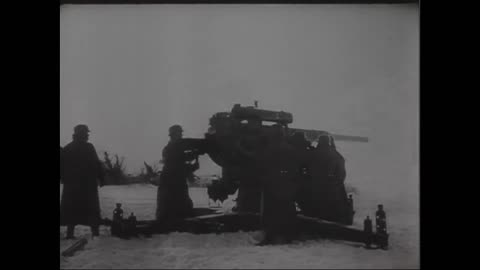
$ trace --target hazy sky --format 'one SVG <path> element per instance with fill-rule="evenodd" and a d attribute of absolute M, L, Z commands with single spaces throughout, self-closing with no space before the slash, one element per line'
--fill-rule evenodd
<path fill-rule="evenodd" d="M 125 157 L 129 171 L 138 173 L 144 161 L 151 162 L 160 160 L 162 149 L 168 141 L 168 127 L 174 124 L 182 124 L 185 137 L 202 137 L 207 130 L 209 117 L 218 111 L 229 111 L 235 102 L 250 106 L 257 99 L 261 108 L 291 112 L 294 117 L 293 127 L 319 129 L 339 133 L 370 137 L 370 143 L 337 143 L 347 160 L 348 175 L 368 181 L 384 182 L 392 174 L 410 188 L 418 184 L 419 46 L 418 5 L 151 5 L 141 6 L 129 5 L 61 6 L 60 145 L 70 142 L 73 127 L 79 123 L 87 123 L 91 130 L 91 141 L 99 151 L 107 150 Z M 206 158 L 202 158 L 199 174 L 215 173 L 220 170 Z"/>

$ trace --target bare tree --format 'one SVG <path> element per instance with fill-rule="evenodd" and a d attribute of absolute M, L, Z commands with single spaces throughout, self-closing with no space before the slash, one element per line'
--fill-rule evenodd
<path fill-rule="evenodd" d="M 144 161 L 145 170 L 146 170 L 145 178 L 147 181 L 148 182 L 154 185 L 158 185 L 158 178 L 159 176 L 161 171 L 159 169 L 159 163 L 154 163 L 151 165 L 150 165 Z"/>
<path fill-rule="evenodd" d="M 126 184 L 127 180 L 127 177 L 125 172 L 124 157 L 119 158 L 119 157 L 116 153 L 115 156 L 115 162 L 112 162 L 111 158 L 109 153 L 105 151 L 104 154 L 104 161 L 102 162 L 104 166 L 106 179 L 106 184 L 115 185 L 117 185 Z"/>

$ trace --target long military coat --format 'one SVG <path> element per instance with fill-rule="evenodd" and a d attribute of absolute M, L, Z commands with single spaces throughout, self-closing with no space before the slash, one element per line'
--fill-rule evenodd
<path fill-rule="evenodd" d="M 259 161 L 262 165 L 261 175 L 263 187 L 261 211 L 262 217 L 262 224 L 266 232 L 276 234 L 278 233 L 287 235 L 293 233 L 295 225 L 295 217 L 296 213 L 295 202 L 295 197 L 298 187 L 297 176 L 299 171 L 300 165 L 308 160 L 309 156 L 307 151 L 297 149 L 285 142 L 279 144 L 267 146 L 259 155 Z"/>
<path fill-rule="evenodd" d="M 313 157 L 310 171 L 312 178 L 308 186 L 309 194 L 306 194 L 306 203 L 305 207 L 308 214 L 329 220 L 343 223 L 347 222 L 350 212 L 347 195 L 345 190 L 344 181 L 346 177 L 345 160 L 335 148 L 328 147 L 320 147 L 312 151 Z"/>
<path fill-rule="evenodd" d="M 187 164 L 186 161 L 192 161 L 195 157 L 192 155 L 185 154 L 186 147 L 185 142 L 181 140 L 174 142 L 169 142 L 164 148 L 162 152 L 164 165 L 160 176 L 157 194 L 157 198 L 156 219 L 159 220 L 187 216 L 191 214 L 193 207 L 193 203 L 188 193 L 187 177 L 199 167 Z"/>
<path fill-rule="evenodd" d="M 103 170 L 95 149 L 93 145 L 87 142 L 73 141 L 64 147 L 61 153 L 61 180 L 63 183 L 63 189 L 60 208 L 60 223 L 64 225 L 69 224 L 97 225 L 100 220 L 100 208 L 98 190 L 98 180 L 103 181 Z"/>

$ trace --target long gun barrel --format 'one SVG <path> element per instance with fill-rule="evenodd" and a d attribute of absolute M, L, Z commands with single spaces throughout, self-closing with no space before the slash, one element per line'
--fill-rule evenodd
<path fill-rule="evenodd" d="M 369 141 L 368 137 L 356 136 L 347 135 L 335 134 L 330 133 L 325 131 L 315 130 L 300 129 L 294 128 L 289 128 L 290 134 L 291 135 L 297 132 L 301 132 L 304 133 L 305 137 L 308 141 L 312 142 L 317 140 L 319 136 L 325 135 L 329 135 L 333 137 L 335 140 L 340 141 L 364 142 L 365 142 Z"/>
<path fill-rule="evenodd" d="M 232 118 L 244 119 L 248 120 L 248 119 L 264 121 L 285 124 L 289 124 L 293 122 L 293 115 L 290 113 L 281 111 L 277 111 L 263 110 L 252 107 L 243 107 L 238 104 L 235 104 L 231 112 Z"/>

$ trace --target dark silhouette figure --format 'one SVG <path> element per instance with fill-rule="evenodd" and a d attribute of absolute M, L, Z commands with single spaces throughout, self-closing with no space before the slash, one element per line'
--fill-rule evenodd
<path fill-rule="evenodd" d="M 337 181 L 342 183 L 342 187 L 346 177 L 345 161 L 344 157 L 340 154 L 336 148 L 335 142 L 333 137 L 329 136 L 330 144 L 330 148 L 333 153 L 334 157 L 334 161 L 332 165 L 332 170 L 331 175 L 333 175 Z M 346 198 L 346 192 L 344 189 L 343 192 L 345 194 L 344 198 Z"/>
<path fill-rule="evenodd" d="M 355 213 L 354 208 L 354 206 L 352 194 L 349 194 L 348 197 L 347 202 L 348 200 L 348 206 L 350 211 L 349 220 L 348 224 L 353 224 L 353 218 Z"/>
<path fill-rule="evenodd" d="M 331 189 L 328 177 L 331 165 L 331 153 L 329 144 L 329 140 L 327 136 L 320 136 L 317 142 L 317 146 L 313 152 L 312 150 L 314 164 L 310 165 L 310 172 L 312 179 L 304 197 L 305 202 L 300 204 L 303 211 L 308 215 L 315 216 L 329 220 L 335 219 L 334 215 L 336 210 L 332 209 L 333 202 L 332 195 L 330 192 Z"/>
<path fill-rule="evenodd" d="M 247 129 L 240 140 L 238 142 L 238 149 L 237 153 L 242 165 L 237 171 L 239 180 L 238 194 L 236 204 L 236 212 L 251 212 L 258 213 L 260 212 L 261 198 L 261 185 L 259 168 L 259 164 L 251 157 L 257 152 L 261 150 L 265 144 L 265 139 L 263 136 L 261 128 L 261 121 L 249 120 L 247 125 Z"/>
<path fill-rule="evenodd" d="M 336 195 L 336 199 L 337 203 L 341 210 L 339 212 L 346 217 L 345 223 L 349 225 L 353 224 L 353 198 L 352 200 L 352 204 L 350 205 L 347 195 L 344 183 L 346 177 L 345 158 L 340 154 L 336 148 L 335 142 L 333 137 L 329 135 L 330 143 L 330 150 L 333 156 L 329 174 L 330 182 L 333 183 L 334 191 Z"/>
<path fill-rule="evenodd" d="M 307 152 L 311 157 L 307 164 L 307 172 L 303 178 L 302 184 L 297 197 L 297 202 L 302 212 L 307 215 L 348 225 L 353 224 L 353 210 L 347 196 L 344 184 L 346 176 L 345 161 L 341 154 L 337 151 L 332 137 L 328 135 L 321 135 L 318 139 L 316 148 L 307 147 Z"/>
<path fill-rule="evenodd" d="M 288 143 L 300 150 L 312 150 L 314 149 L 311 144 L 308 140 L 306 140 L 304 133 L 300 132 L 295 132 L 294 134 L 287 139 Z M 309 175 L 309 164 L 305 163 L 306 164 L 301 164 L 298 171 L 299 175 L 299 181 L 302 181 L 310 178 Z"/>
<path fill-rule="evenodd" d="M 346 176 L 345 160 L 343 156 L 337 151 L 335 143 L 333 137 L 329 136 L 330 142 L 330 147 L 329 147 L 331 158 L 331 162 L 329 166 L 329 174 L 328 176 L 331 187 L 331 192 L 333 196 L 336 206 L 338 210 L 339 217 L 339 221 L 346 224 L 351 225 L 353 224 L 353 204 L 351 205 L 349 203 L 344 183 Z"/>
<path fill-rule="evenodd" d="M 137 220 L 133 212 L 132 212 L 128 218 L 127 223 L 127 234 L 128 236 L 132 236 L 137 237 L 138 235 L 138 234 L 136 230 L 136 226 Z"/>
<path fill-rule="evenodd" d="M 310 149 L 311 147 L 310 141 L 306 140 L 304 133 L 300 132 L 295 132 L 293 135 L 288 138 L 288 142 L 292 145 L 296 147 L 301 148 Z"/>
<path fill-rule="evenodd" d="M 111 228 L 111 234 L 114 236 L 121 236 L 122 232 L 123 218 L 123 209 L 121 209 L 121 204 L 117 202 L 116 207 L 113 212 L 113 220 Z"/>
<path fill-rule="evenodd" d="M 384 210 L 383 209 L 383 205 L 379 204 L 378 206 L 378 210 L 376 212 L 376 233 L 379 240 L 379 244 L 380 248 L 385 249 L 389 248 L 388 247 L 388 237 L 386 225 L 386 214 Z"/>
<path fill-rule="evenodd" d="M 283 127 L 278 125 L 274 125 L 274 133 L 271 137 L 265 149 L 259 153 L 259 164 L 262 164 L 262 193 L 261 216 L 262 226 L 265 233 L 265 238 L 257 245 L 276 244 L 284 244 L 293 241 L 296 217 L 295 197 L 299 183 L 295 181 L 298 176 L 298 169 L 307 159 L 306 150 L 297 149 L 287 142 Z"/>
<path fill-rule="evenodd" d="M 304 163 L 299 166 L 296 179 L 295 181 L 298 183 L 298 187 L 296 197 L 296 201 L 300 207 L 303 213 L 307 213 L 311 212 L 311 195 L 312 191 L 311 189 L 312 183 L 312 179 L 310 171 L 310 164 Z M 310 142 L 306 140 L 305 136 L 303 132 L 296 132 L 292 135 L 287 138 L 288 143 L 300 151 L 305 150 L 314 150 Z"/>
<path fill-rule="evenodd" d="M 311 179 L 308 185 L 309 189 L 305 191 L 304 199 L 299 202 L 300 207 L 306 214 L 328 220 L 345 224 L 351 224 L 351 214 L 346 191 L 344 185 L 344 181 L 346 177 L 345 162 L 342 156 L 336 151 L 333 140 L 330 136 L 319 136 L 317 146 L 313 151 L 309 151 L 313 156 L 310 163 L 309 168 Z"/>
<path fill-rule="evenodd" d="M 383 205 L 379 204 L 381 205 L 378 205 L 378 209 L 376 212 L 376 229 L 377 233 L 386 234 L 386 214 L 384 210 L 383 209 Z"/>
<path fill-rule="evenodd" d="M 365 241 L 366 248 L 370 249 L 373 242 L 373 231 L 372 220 L 371 220 L 368 215 L 364 221 L 364 225 Z"/>
<path fill-rule="evenodd" d="M 124 215 L 123 209 L 121 209 L 122 204 L 117 202 L 116 207 L 113 212 L 113 221 L 118 221 L 123 220 L 123 213 Z"/>
<path fill-rule="evenodd" d="M 63 182 L 63 190 L 60 209 L 61 224 L 67 225 L 67 238 L 74 238 L 74 227 L 79 224 L 90 226 L 93 236 L 99 236 L 98 228 L 100 221 L 100 209 L 98 193 L 98 185 L 103 186 L 104 180 L 102 165 L 92 144 L 88 142 L 90 129 L 85 125 L 78 125 L 74 128 L 73 141 L 65 146 L 61 153 L 61 178 Z"/>
<path fill-rule="evenodd" d="M 188 152 L 188 146 L 183 139 L 183 129 L 178 125 L 172 125 L 169 130 L 170 141 L 164 148 L 162 152 L 164 166 L 161 173 L 160 178 L 157 195 L 157 199 L 156 220 L 160 221 L 185 217 L 191 215 L 193 211 L 193 203 L 188 193 L 187 179 L 193 172 L 199 168 L 198 159 L 198 154 L 193 152 Z M 195 163 L 190 163 L 195 160 Z"/>

